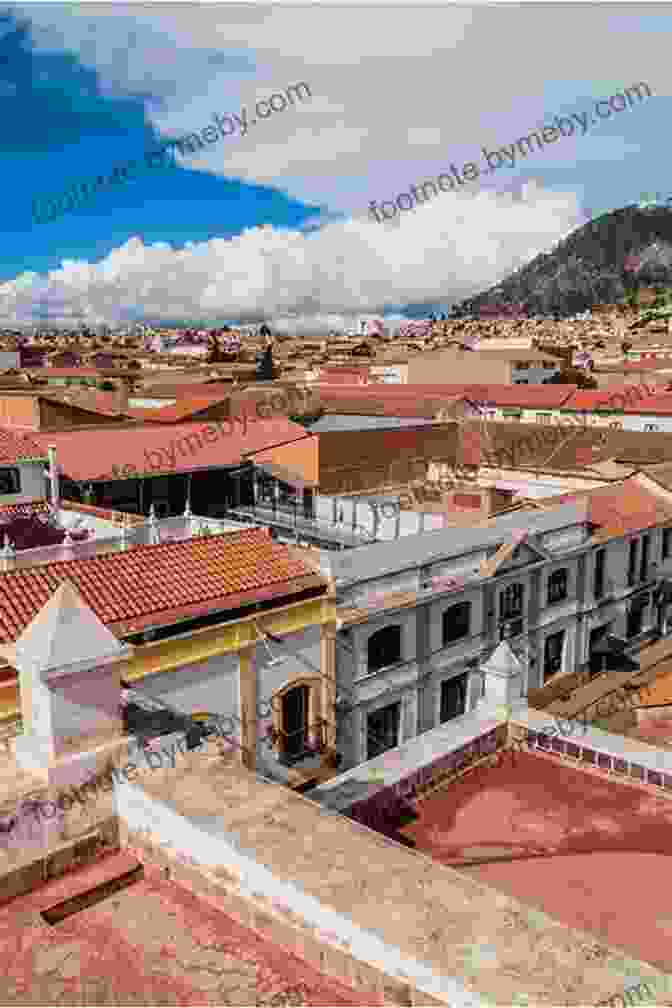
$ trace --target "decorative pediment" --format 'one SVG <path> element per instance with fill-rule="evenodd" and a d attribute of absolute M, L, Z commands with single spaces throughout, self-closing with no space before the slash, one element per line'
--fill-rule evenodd
<path fill-rule="evenodd" d="M 496 551 L 486 560 L 481 563 L 480 572 L 482 576 L 491 576 L 497 573 L 517 570 L 530 564 L 550 559 L 549 555 L 539 544 L 537 540 L 531 542 L 525 529 L 511 532 L 511 538 L 500 545 Z"/>
<path fill-rule="evenodd" d="M 517 547 L 513 552 L 508 559 L 504 560 L 497 568 L 499 574 L 509 570 L 514 570 L 532 563 L 536 563 L 540 561 L 549 559 L 548 555 L 539 547 L 535 544 L 528 542 Z"/>

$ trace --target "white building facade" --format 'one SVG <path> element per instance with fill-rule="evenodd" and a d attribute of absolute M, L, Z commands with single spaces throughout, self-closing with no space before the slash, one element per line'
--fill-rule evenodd
<path fill-rule="evenodd" d="M 672 529 L 655 528 L 601 543 L 595 539 L 585 506 L 569 503 L 548 512 L 508 515 L 487 528 L 451 529 L 405 537 L 393 543 L 378 543 L 351 551 L 323 555 L 323 571 L 335 578 L 339 619 L 336 648 L 338 747 L 344 758 L 343 767 L 354 766 L 477 707 L 501 704 L 503 695 L 496 669 L 487 663 L 503 640 L 521 665 L 520 696 L 557 676 L 591 663 L 597 672 L 605 663 L 595 650 L 607 633 L 628 642 L 625 651 L 636 654 L 640 642 L 666 628 L 666 612 L 656 602 L 655 588 L 668 569 L 672 572 Z"/>

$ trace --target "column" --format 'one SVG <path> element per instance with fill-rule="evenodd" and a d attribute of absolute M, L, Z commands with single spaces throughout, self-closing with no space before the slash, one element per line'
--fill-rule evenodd
<path fill-rule="evenodd" d="M 257 681 L 256 658 L 256 644 L 240 649 L 238 656 L 239 666 L 239 685 L 241 736 L 241 746 L 238 752 L 241 765 L 254 772 L 256 768 L 257 730 Z"/>
<path fill-rule="evenodd" d="M 406 692 L 402 696 L 401 720 L 399 745 L 410 739 L 415 738 L 417 734 L 417 694 L 416 689 Z"/>
<path fill-rule="evenodd" d="M 336 667 L 335 654 L 336 624 L 334 620 L 321 625 L 320 652 L 321 689 L 321 716 L 324 720 L 323 733 L 323 739 L 325 746 L 321 761 L 322 766 L 328 765 L 329 756 L 336 750 Z"/>

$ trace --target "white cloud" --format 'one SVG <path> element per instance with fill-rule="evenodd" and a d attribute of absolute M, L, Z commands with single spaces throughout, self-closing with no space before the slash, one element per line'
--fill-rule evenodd
<path fill-rule="evenodd" d="M 258 123 L 247 136 L 212 145 L 206 157 L 192 164 L 219 175 L 275 185 L 293 196 L 351 214 L 362 212 L 371 198 L 384 199 L 429 175 L 437 175 L 449 164 L 481 160 L 480 147 L 508 144 L 556 114 L 587 109 L 591 102 L 644 78 L 658 97 L 668 91 L 667 33 L 624 31 L 621 5 L 547 5 L 402 7 L 183 5 L 72 7 L 29 4 L 25 9 L 35 25 L 49 34 L 36 45 L 53 48 L 55 39 L 100 73 L 102 85 L 114 93 L 133 90 L 161 97 L 160 104 L 147 99 L 146 114 L 151 124 L 174 137 L 206 126 L 215 112 L 227 115 L 300 81 L 308 82 L 314 97 Z M 575 177 L 575 162 L 598 157 L 603 138 L 612 156 L 619 144 L 607 127 L 562 140 L 536 157 L 567 163 L 567 178 Z M 612 119 L 626 135 L 629 120 L 641 114 L 636 106 Z"/>
<path fill-rule="evenodd" d="M 174 250 L 165 241 L 148 246 L 135 237 L 96 264 L 67 261 L 44 277 L 28 272 L 0 286 L 0 318 L 25 317 L 38 302 L 41 308 L 52 306 L 53 317 L 81 316 L 86 319 L 121 321 L 136 313 L 165 318 L 192 317 L 258 319 L 292 315 L 305 322 L 315 316 L 348 315 L 382 310 L 385 305 L 458 300 L 496 283 L 540 252 L 547 250 L 582 221 L 574 194 L 548 192 L 530 182 L 518 202 L 509 193 L 443 194 L 381 226 L 368 217 L 330 222 L 310 233 L 255 226 L 230 240 L 216 239 Z"/>

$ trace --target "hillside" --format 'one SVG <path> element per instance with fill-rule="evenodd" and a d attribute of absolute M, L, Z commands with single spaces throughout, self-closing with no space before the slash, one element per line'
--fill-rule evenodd
<path fill-rule="evenodd" d="M 452 316 L 486 314 L 503 305 L 524 306 L 525 315 L 549 314 L 572 315 L 584 311 L 596 304 L 622 301 L 633 290 L 651 285 L 672 286 L 672 210 L 663 207 L 641 208 L 630 206 L 606 214 L 589 222 L 570 234 L 549 253 L 541 254 L 495 287 L 462 302 L 451 311 Z"/>

